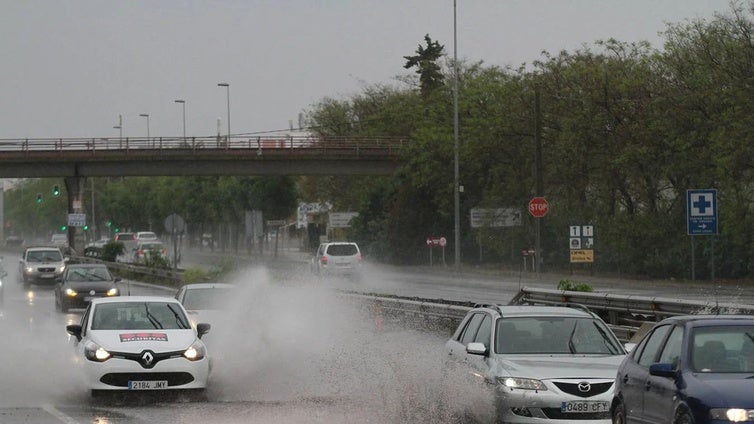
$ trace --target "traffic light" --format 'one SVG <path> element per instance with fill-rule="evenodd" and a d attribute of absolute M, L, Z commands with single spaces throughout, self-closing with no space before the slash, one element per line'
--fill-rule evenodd
<path fill-rule="evenodd" d="M 88 231 L 89 227 L 89 226 L 85 224 L 83 227 L 83 231 L 86 231 L 84 232 Z"/>
<path fill-rule="evenodd" d="M 37 204 L 41 204 L 43 200 L 42 195 L 43 194 L 39 193 L 37 195 L 36 202 Z"/>
<path fill-rule="evenodd" d="M 112 221 L 110 220 L 108 220 L 106 224 L 107 227 L 111 227 L 112 225 Z"/>
<path fill-rule="evenodd" d="M 64 224 L 62 226 L 61 224 L 60 230 L 64 232 L 67 231 L 67 226 L 68 225 Z"/>
<path fill-rule="evenodd" d="M 58 185 L 54 185 L 52 193 L 53 193 L 53 196 L 59 196 L 60 192 L 59 187 Z"/>
<path fill-rule="evenodd" d="M 116 227 L 114 230 L 114 233 L 119 233 L 119 228 Z"/>

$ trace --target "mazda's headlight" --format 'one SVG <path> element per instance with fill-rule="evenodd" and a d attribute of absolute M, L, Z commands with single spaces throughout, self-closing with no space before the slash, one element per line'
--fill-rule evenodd
<path fill-rule="evenodd" d="M 513 389 L 532 390 L 545 391 L 548 389 L 543 382 L 539 380 L 534 379 L 511 377 L 497 377 L 498 382 L 507 388 Z"/>
<path fill-rule="evenodd" d="M 188 348 L 184 351 L 183 356 L 187 359 L 191 361 L 196 361 L 200 360 L 204 358 L 206 354 L 206 350 L 204 345 L 201 341 L 197 340 Z"/>
<path fill-rule="evenodd" d="M 111 354 L 106 350 L 95 343 L 90 341 L 86 345 L 84 349 L 85 356 L 88 360 L 98 362 L 103 362 L 107 360 L 111 357 Z"/>
<path fill-rule="evenodd" d="M 106 294 L 108 296 L 116 296 L 119 294 L 119 290 L 116 288 L 110 288 Z"/>
<path fill-rule="evenodd" d="M 66 288 L 65 290 L 65 294 L 70 297 L 74 297 L 77 296 L 77 292 L 74 290 L 70 288 Z"/>
<path fill-rule="evenodd" d="M 720 420 L 734 422 L 743 422 L 748 421 L 754 417 L 754 410 L 749 410 L 737 408 L 714 408 L 710 410 L 710 415 L 711 419 L 716 420 Z"/>

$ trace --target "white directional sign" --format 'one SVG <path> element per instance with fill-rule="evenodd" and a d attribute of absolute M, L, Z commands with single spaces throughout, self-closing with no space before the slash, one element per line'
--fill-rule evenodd
<path fill-rule="evenodd" d="M 470 212 L 471 224 L 471 228 L 490 227 L 506 227 L 521 226 L 521 210 L 514 208 L 472 208 Z"/>
<path fill-rule="evenodd" d="M 351 226 L 351 221 L 354 217 L 358 216 L 358 212 L 329 212 L 329 228 L 347 228 Z"/>
<path fill-rule="evenodd" d="M 86 214 L 82 213 L 69 213 L 68 216 L 68 224 L 66 224 L 70 227 L 84 227 L 86 224 Z"/>

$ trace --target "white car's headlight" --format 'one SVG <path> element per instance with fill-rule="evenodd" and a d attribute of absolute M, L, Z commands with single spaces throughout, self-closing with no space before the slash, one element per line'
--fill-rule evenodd
<path fill-rule="evenodd" d="M 70 297 L 74 297 L 77 296 L 77 292 L 74 290 L 70 288 L 66 288 L 65 290 L 65 294 Z"/>
<path fill-rule="evenodd" d="M 29 266 L 25 267 L 25 273 L 29 273 L 33 272 L 33 268 L 33 267 Z"/>
<path fill-rule="evenodd" d="M 187 359 L 191 361 L 196 361 L 200 360 L 204 358 L 206 354 L 206 350 L 204 344 L 197 339 L 189 348 L 184 351 L 183 356 Z"/>
<path fill-rule="evenodd" d="M 108 296 L 116 296 L 119 294 L 119 290 L 116 288 L 110 288 L 106 294 Z"/>
<path fill-rule="evenodd" d="M 111 354 L 106 350 L 95 343 L 90 341 L 86 345 L 84 349 L 85 354 L 86 358 L 92 361 L 99 362 L 103 362 L 107 360 L 111 357 Z"/>
<path fill-rule="evenodd" d="M 511 389 L 534 390 L 542 391 L 546 391 L 547 387 L 545 385 L 542 381 L 534 379 L 511 377 L 498 377 L 498 382 L 504 386 Z"/>
<path fill-rule="evenodd" d="M 62 273 L 65 269 L 65 264 L 60 266 L 59 266 L 57 270 L 58 273 Z"/>
<path fill-rule="evenodd" d="M 737 408 L 714 408 L 710 410 L 710 417 L 714 420 L 718 420 L 736 422 L 742 422 L 749 421 L 750 417 L 754 417 L 754 410 L 749 410 Z"/>

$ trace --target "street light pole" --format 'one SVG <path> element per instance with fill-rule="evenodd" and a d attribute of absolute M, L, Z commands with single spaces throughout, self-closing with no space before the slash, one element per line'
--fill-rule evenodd
<path fill-rule="evenodd" d="M 183 118 L 183 141 L 185 144 L 186 140 L 186 127 L 185 106 L 185 101 L 186 100 L 178 99 L 173 102 L 182 104 Z"/>
<path fill-rule="evenodd" d="M 225 87 L 226 89 L 227 101 L 227 132 L 228 130 L 227 140 L 228 146 L 230 143 L 230 134 L 231 136 L 230 127 L 230 110 L 229 89 L 229 83 L 222 82 L 224 83 L 218 83 L 217 85 L 221 87 Z"/>
<path fill-rule="evenodd" d="M 146 119 L 147 125 L 147 143 L 149 142 L 150 138 L 150 128 L 149 121 L 150 115 L 148 114 L 143 113 L 138 116 L 143 117 L 147 118 Z"/>
<path fill-rule="evenodd" d="M 119 131 L 119 148 L 122 148 L 122 115 L 119 115 L 119 124 L 115 126 L 113 126 L 114 129 L 118 129 Z"/>
<path fill-rule="evenodd" d="M 455 239 L 454 243 L 455 251 L 455 269 L 460 268 L 461 256 L 460 245 L 461 241 L 460 226 L 460 191 L 459 152 L 459 123 L 458 100 L 458 75 L 457 44 L 456 0 L 453 1 L 453 12 L 454 64 L 453 96 L 454 100 L 454 195 L 454 232 Z"/>
<path fill-rule="evenodd" d="M 91 179 L 91 223 L 92 221 L 91 230 L 91 241 L 93 242 L 97 240 L 96 235 L 97 228 L 95 210 L 95 186 L 94 177 L 90 177 Z"/>

